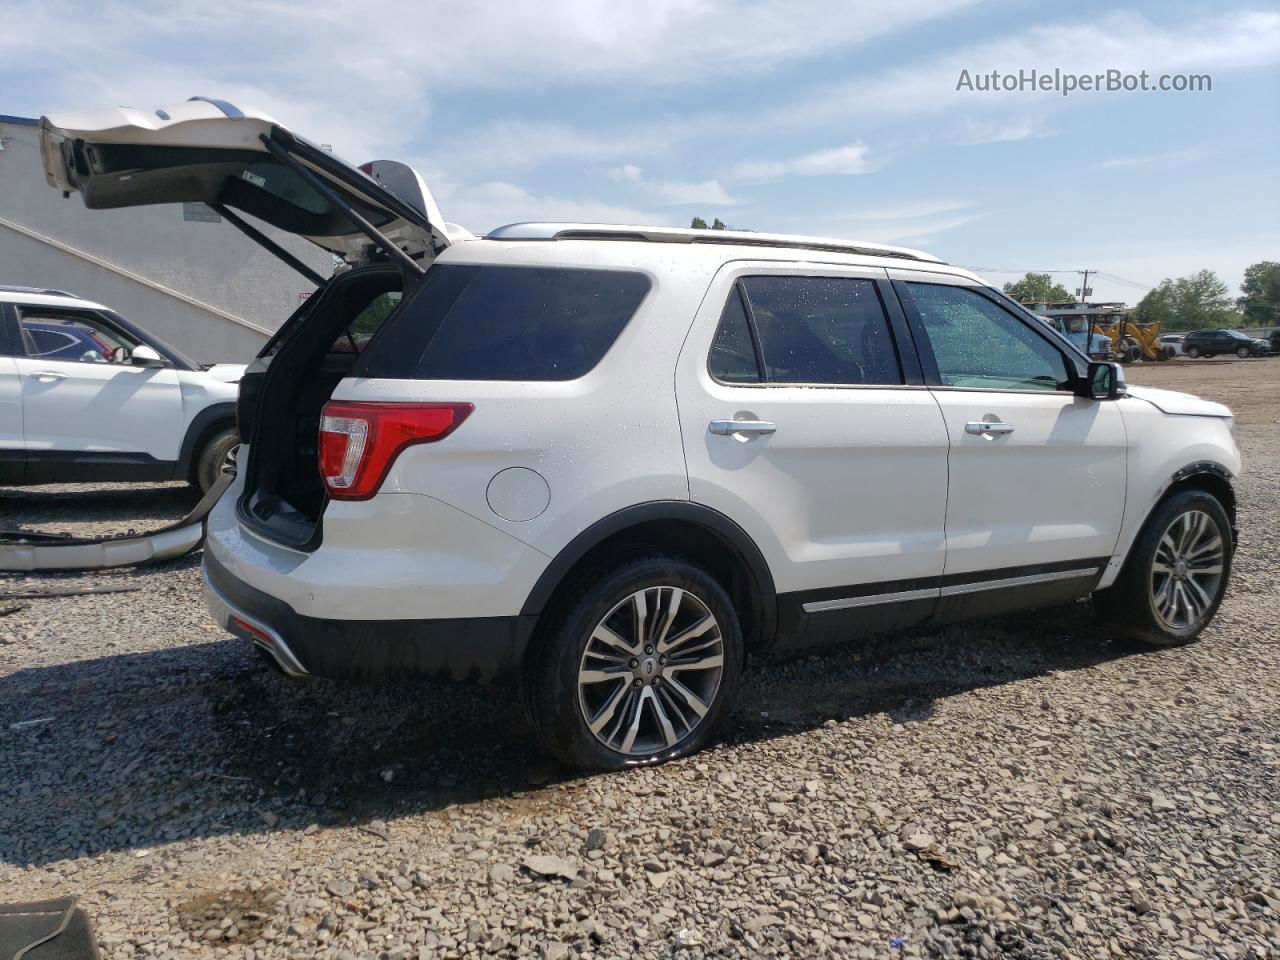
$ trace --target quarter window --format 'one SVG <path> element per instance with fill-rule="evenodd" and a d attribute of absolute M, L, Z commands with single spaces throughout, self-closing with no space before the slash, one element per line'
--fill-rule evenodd
<path fill-rule="evenodd" d="M 651 286 L 646 275 L 637 272 L 582 269 L 460 265 L 434 265 L 412 299 L 392 315 L 371 344 L 360 373 L 365 376 L 420 379 L 566 381 L 585 375 L 600 361 L 635 313 Z"/>
<path fill-rule="evenodd" d="M 941 383 L 946 386 L 990 389 L 1055 391 L 1066 388 L 1070 376 L 1064 355 L 1020 320 L 982 295 L 963 287 L 949 285 L 910 283 L 910 290 L 935 358 Z"/>

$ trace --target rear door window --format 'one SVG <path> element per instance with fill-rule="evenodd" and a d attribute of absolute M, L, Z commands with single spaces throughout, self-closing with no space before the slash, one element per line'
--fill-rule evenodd
<path fill-rule="evenodd" d="M 796 276 L 758 276 L 742 278 L 728 301 L 712 349 L 710 368 L 713 375 L 724 382 L 750 382 L 762 379 L 773 384 L 840 385 L 897 385 L 903 383 L 902 371 L 889 326 L 889 322 L 874 281 L 860 278 Z M 761 378 L 748 333 L 753 323 L 765 367 Z M 735 301 L 741 296 L 749 312 L 750 321 L 742 322 Z"/>
<path fill-rule="evenodd" d="M 651 285 L 645 274 L 628 271 L 445 264 L 432 266 L 418 291 L 387 323 L 364 356 L 357 375 L 388 378 L 523 381 L 565 381 L 585 375 L 603 358 L 640 305 Z"/>

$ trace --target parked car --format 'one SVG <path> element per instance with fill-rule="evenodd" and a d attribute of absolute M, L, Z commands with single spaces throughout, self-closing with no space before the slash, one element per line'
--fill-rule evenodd
<path fill-rule="evenodd" d="M 1193 331 L 1185 335 L 1183 342 L 1183 350 L 1186 356 L 1194 358 L 1230 354 L 1243 358 L 1253 357 L 1266 355 L 1270 350 L 1270 341 L 1256 339 L 1234 330 L 1210 330 L 1208 331 Z"/>
<path fill-rule="evenodd" d="M 211 487 L 229 450 L 239 441 L 235 426 L 235 399 L 243 365 L 219 365 L 205 369 L 103 305 L 57 290 L 7 285 L 0 288 L 0 482 L 11 484 L 115 481 L 188 480 L 204 491 Z"/>
<path fill-rule="evenodd" d="M 1184 355 L 1184 347 L 1183 343 L 1185 335 L 1175 333 L 1173 334 L 1163 334 L 1158 339 L 1161 346 L 1168 348 L 1171 357 L 1176 356 Z"/>
<path fill-rule="evenodd" d="M 422 179 L 389 160 L 356 169 L 256 112 L 199 101 L 145 114 L 122 110 L 41 124 L 49 183 L 100 207 L 176 200 L 230 205 L 345 255 L 353 264 L 306 301 L 245 372 L 239 402 L 243 444 L 236 481 L 210 513 L 203 568 L 214 617 L 289 675 L 372 679 L 431 673 L 462 677 L 515 672 L 532 724 L 548 749 L 578 768 L 612 769 L 667 760 L 706 745 L 730 713 L 750 654 L 791 653 L 875 633 L 1094 597 L 1109 622 L 1149 644 L 1189 642 L 1213 618 L 1227 586 L 1235 540 L 1233 478 L 1241 467 L 1227 407 L 1174 392 L 1125 386 L 1119 365 L 1097 362 L 972 273 L 908 248 L 767 234 L 591 224 L 515 223 L 479 239 L 443 221 Z M 334 349 L 372 303 L 402 293 L 363 351 Z"/>
<path fill-rule="evenodd" d="M 1270 354 L 1280 354 L 1280 327 L 1271 331 L 1268 340 Z"/>

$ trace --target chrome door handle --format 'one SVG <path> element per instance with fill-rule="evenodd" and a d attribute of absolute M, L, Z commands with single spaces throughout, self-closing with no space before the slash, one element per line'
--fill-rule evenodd
<path fill-rule="evenodd" d="M 1015 428 L 1010 424 L 1002 422 L 984 421 L 975 421 L 964 424 L 966 433 L 974 435 L 1004 435 L 1011 434 Z"/>
<path fill-rule="evenodd" d="M 66 375 L 55 371 L 39 371 L 31 374 L 33 377 L 44 380 L 49 380 L 53 381 L 66 379 Z"/>
<path fill-rule="evenodd" d="M 767 435 L 775 433 L 777 428 L 775 423 L 769 421 L 751 420 L 712 420 L 709 425 L 710 432 L 715 435 L 730 436 L 737 434 L 760 435 Z"/>

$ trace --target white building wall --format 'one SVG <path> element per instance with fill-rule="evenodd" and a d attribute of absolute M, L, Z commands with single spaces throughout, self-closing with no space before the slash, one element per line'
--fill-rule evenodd
<path fill-rule="evenodd" d="M 37 127 L 0 121 L 0 284 L 53 287 L 105 304 L 200 362 L 248 362 L 275 328 L 294 311 L 314 285 L 226 223 L 185 220 L 182 206 L 171 204 L 115 210 L 87 210 L 77 194 L 65 199 L 46 184 L 39 155 Z M 254 225 L 325 277 L 332 271 L 332 257 L 310 243 L 256 221 Z"/>

